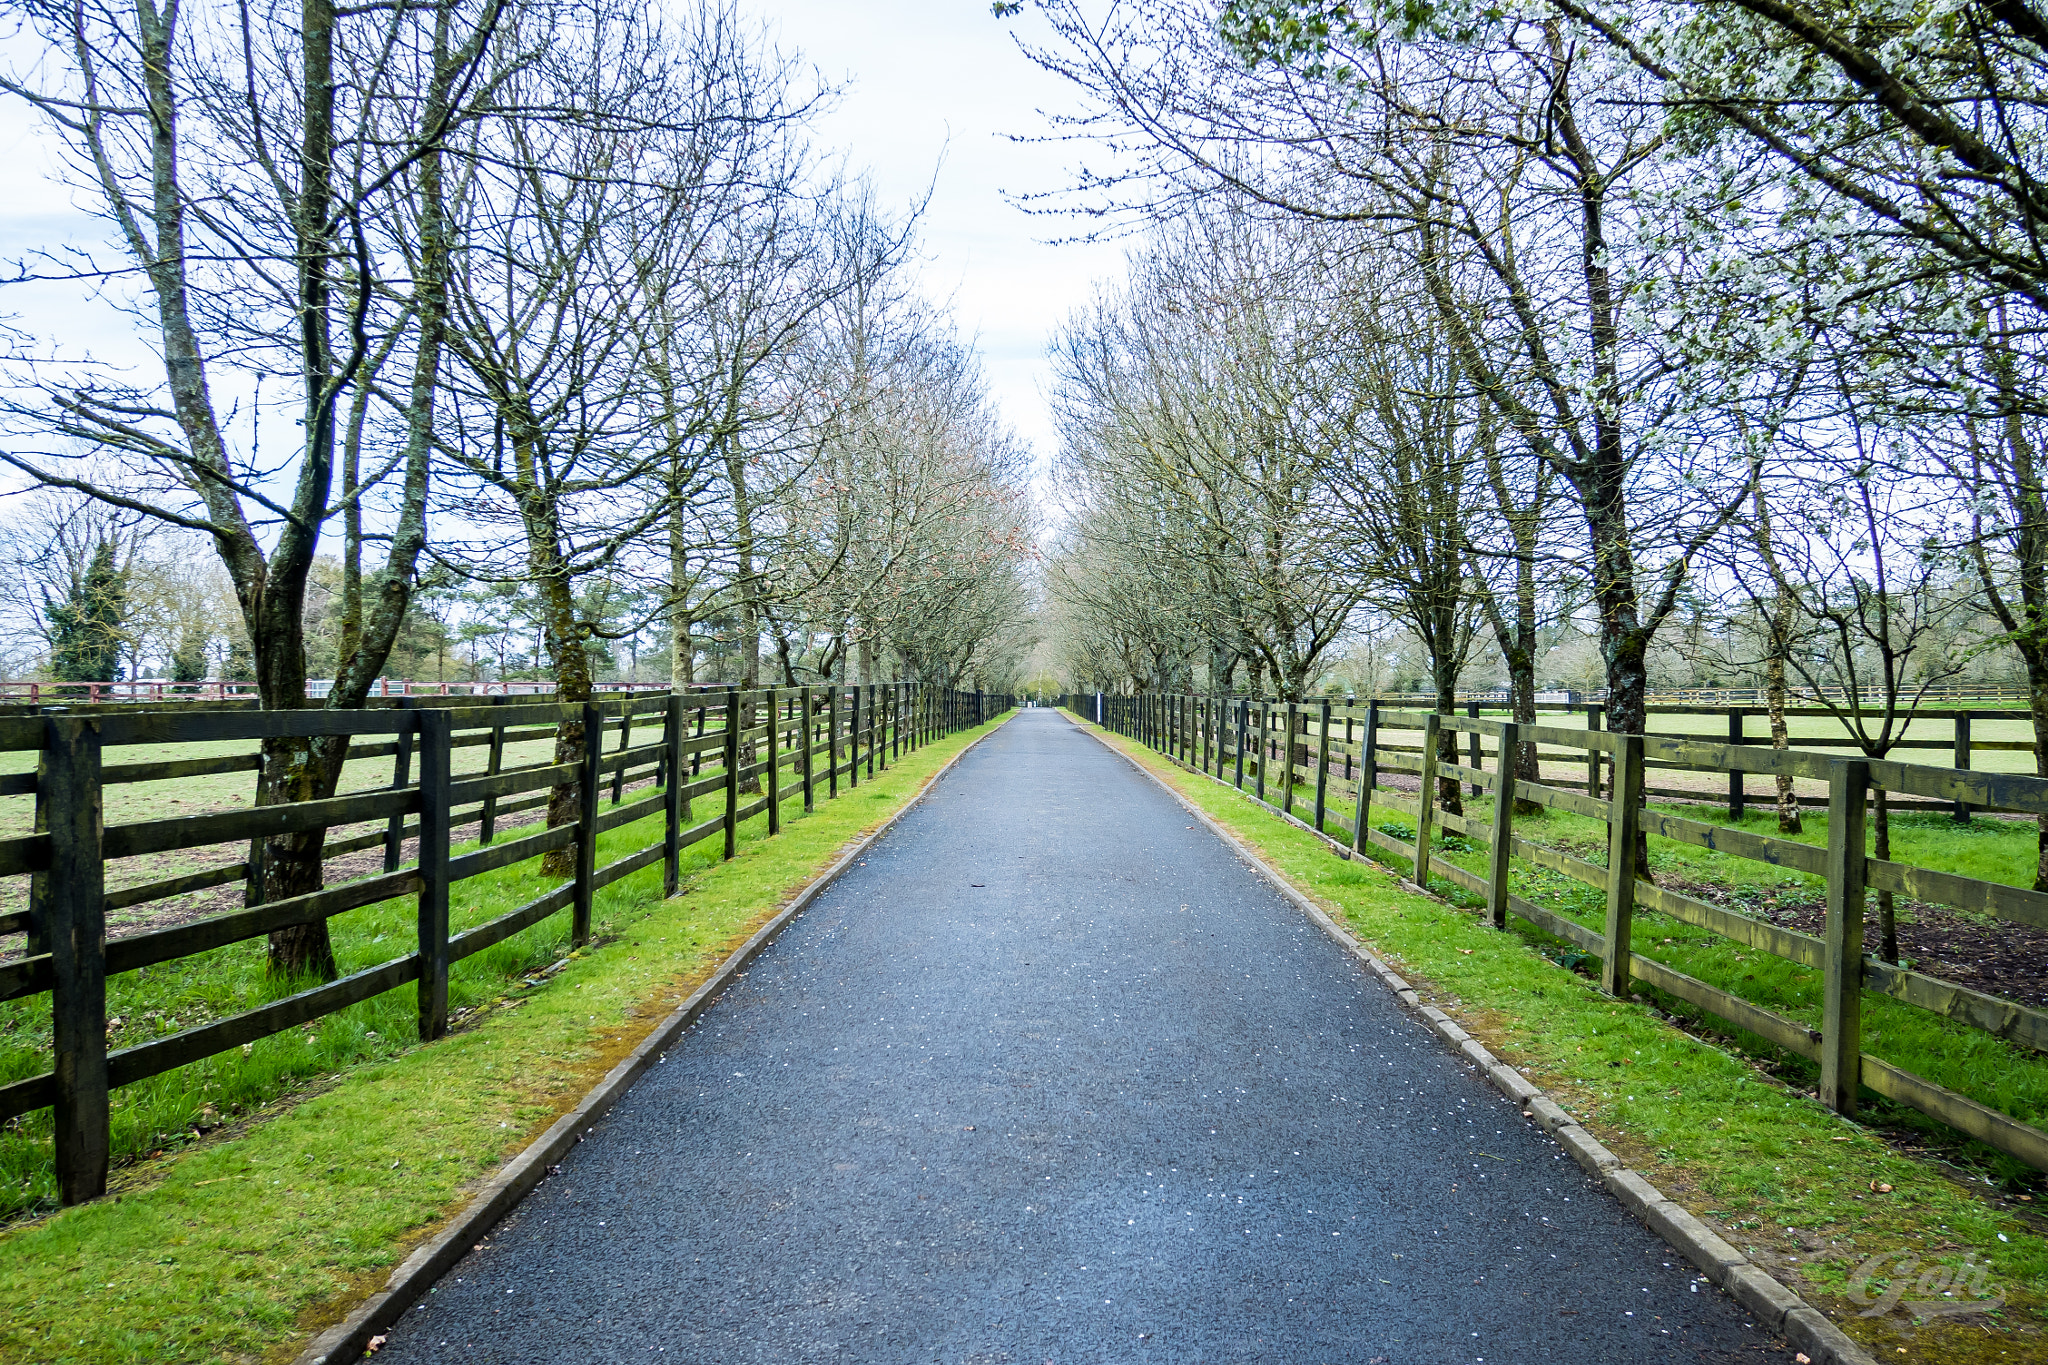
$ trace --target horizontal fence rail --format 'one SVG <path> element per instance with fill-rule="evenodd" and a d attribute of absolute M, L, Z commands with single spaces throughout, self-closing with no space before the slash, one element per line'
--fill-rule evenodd
<path fill-rule="evenodd" d="M 1649 688 L 1645 697 L 1653 708 L 1674 703 L 1715 707 L 1746 704 L 1758 710 L 1764 710 L 1769 696 L 1764 687 L 1715 686 L 1686 688 Z M 1915 694 L 1920 706 L 1975 702 L 2002 702 L 2026 706 L 2032 693 L 2026 684 L 1982 684 L 1939 686 Z M 1867 705 L 1884 705 L 1885 698 L 1881 688 L 1851 689 L 1837 685 L 1817 687 L 1787 684 L 1784 697 L 1792 707 L 1809 705 L 1823 698 L 1845 702 L 1853 695 Z M 1605 703 L 1608 694 L 1604 688 L 1585 691 L 1574 689 L 1546 689 L 1535 694 L 1538 707 L 1559 706 L 1572 707 Z M 1505 706 L 1513 700 L 1506 689 L 1455 690 L 1452 700 L 1459 705 L 1475 702 Z M 1432 708 L 1438 703 L 1434 693 L 1379 694 L 1376 699 L 1394 706 Z"/>
<path fill-rule="evenodd" d="M 2048 927 L 2048 894 L 1877 858 L 1868 851 L 1866 811 L 1877 790 L 1925 799 L 1925 808 L 2048 814 L 2048 780 L 1660 735 L 1636 735 L 1395 708 L 1380 701 L 1099 693 L 1063 697 L 1067 709 L 1250 795 L 1285 818 L 1311 829 L 1345 854 L 1392 859 L 1421 886 L 1435 876 L 1479 897 L 1493 926 L 1505 929 L 1511 915 L 1601 961 L 1603 989 L 1625 998 L 1637 982 L 1695 1006 L 1820 1067 L 1819 1098 L 1839 1113 L 1854 1115 L 1861 1088 L 1917 1110 L 2037 1169 L 2048 1170 L 2048 1132 L 1863 1051 L 1863 998 L 1877 994 L 2037 1052 L 2048 1052 L 2048 1013 L 1869 956 L 1862 945 L 1867 892 L 1888 891 L 2037 927 Z M 1820 936 L 1790 930 L 1639 879 L 1636 858 L 1644 834 L 1816 876 L 1825 880 L 1825 929 Z M 1828 843 L 1823 847 L 1688 819 L 1645 807 L 1647 771 L 1659 768 L 1726 774 L 1784 775 L 1825 784 Z M 1655 912 L 1821 973 L 1821 1028 L 1813 1028 L 1632 950 L 1632 925 L 1638 909 Z M 1515 833 L 1518 802 L 1571 812 L 1607 824 L 1606 866 L 1528 840 Z M 1513 894 L 1509 881 L 1515 860 L 1571 878 L 1606 895 L 1604 922 L 1597 929 Z M 1521 779 L 1514 759 L 1527 745 L 1544 761 L 1583 763 L 1586 781 Z M 1441 807 L 1446 780 L 1495 797 L 1486 822 Z M 1484 875 L 1454 864 L 1436 852 L 1447 833 L 1486 853 Z M 1399 839 L 1373 823 L 1382 808 L 1413 822 L 1413 840 Z M 1349 830 L 1328 828 L 1331 796 L 1354 802 Z M 1383 774 L 1413 777 L 1416 795 L 1379 789 Z"/>
<path fill-rule="evenodd" d="M 0 1122 L 46 1108 L 54 1110 L 54 1157 L 61 1199 L 71 1204 L 106 1192 L 112 1090 L 271 1036 L 410 983 L 418 993 L 418 1036 L 428 1041 L 446 1033 L 451 965 L 566 910 L 574 946 L 589 940 L 594 892 L 658 862 L 667 896 L 677 892 L 681 851 L 711 839 L 734 857 L 740 825 L 761 816 L 779 834 L 784 800 L 801 792 L 804 811 L 855 786 L 926 742 L 989 721 L 1015 705 L 1011 696 L 902 684 L 621 693 L 574 704 L 512 697 L 429 699 L 377 710 L 124 709 L 0 719 L 0 749 L 36 751 L 38 771 L 0 779 L 0 794 L 36 796 L 35 832 L 0 840 L 0 875 L 29 877 L 28 911 L 0 914 L 0 1002 L 46 994 L 53 1024 L 49 1069 L 0 1084 Z M 132 1047 L 108 1048 L 107 979 L 403 897 L 417 899 L 418 935 L 409 951 L 332 981 Z M 105 796 L 109 787 L 257 770 L 256 753 L 163 761 L 121 761 L 127 746 L 318 735 L 350 737 L 349 761 L 391 760 L 390 785 L 320 800 L 105 826 Z M 109 939 L 108 912 L 249 879 L 249 861 L 108 891 L 106 865 L 124 858 L 262 839 L 296 831 L 320 836 L 322 861 L 381 848 L 381 870 L 307 893 Z M 462 881 L 558 850 L 574 850 L 574 873 L 524 905 L 454 933 L 450 905 Z M 664 818 L 656 841 L 598 866 L 598 834 L 656 814 Z M 584 737 L 571 758 L 506 767 L 507 745 L 549 738 L 576 724 Z M 512 814 L 549 805 L 556 789 L 573 789 L 575 818 L 501 839 L 498 824 Z M 484 772 L 455 774 L 454 750 L 485 747 Z M 454 855 L 452 830 L 477 824 L 479 848 Z M 328 829 L 370 828 L 327 841 Z M 408 840 L 418 849 L 409 866 L 400 857 Z"/>
<path fill-rule="evenodd" d="M 115 704 L 156 706 L 204 702 L 259 706 L 258 687 L 253 681 L 215 679 L 189 682 L 160 679 L 137 679 L 129 681 L 93 682 L 45 682 L 37 680 L 0 680 L 0 705 L 59 706 Z M 439 681 L 381 678 L 372 683 L 368 695 L 374 699 L 414 697 L 552 696 L 557 687 L 551 680 Z M 709 684 L 688 688 L 674 687 L 670 683 L 625 681 L 593 684 L 599 693 L 628 692 L 712 691 L 723 685 Z M 305 696 L 312 700 L 326 699 L 334 683 L 331 679 L 308 679 Z"/>
<path fill-rule="evenodd" d="M 1947 727 L 1947 738 L 1916 737 L 1893 740 L 1887 752 L 1933 750 L 1947 754 L 1954 769 L 1972 770 L 1976 755 L 1995 752 L 2034 753 L 2033 740 L 1975 738 L 1974 725 L 1980 722 L 2031 722 L 2030 710 L 1928 705 L 1928 697 L 1908 718 L 1913 728 Z M 1727 775 L 1726 806 L 1731 818 L 1741 818 L 1751 800 L 1774 801 L 1777 775 L 1824 780 L 1823 769 L 1793 771 L 1757 760 L 1721 765 L 1696 763 L 1653 753 L 1646 761 L 1648 768 L 1715 772 Z M 1709 705 L 1675 701 L 1647 705 L 1648 716 L 1715 718 L 1725 722 L 1726 744 L 1766 750 L 1773 745 L 1767 727 L 1752 727 L 1750 721 L 1771 714 L 1765 705 Z M 1434 709 L 1436 699 L 1407 696 L 1366 698 L 1329 696 L 1297 703 L 1311 708 L 1328 699 L 1340 721 L 1376 704 L 1387 713 Z M 1889 802 L 1893 811 L 1947 810 L 1961 820 L 1996 804 L 1959 797 L 1951 802 L 1910 797 Z M 1604 705 L 1582 700 L 1569 703 L 1540 701 L 1534 706 L 1539 715 L 1580 716 L 1588 731 L 1603 728 Z M 1822 754 L 1856 747 L 1846 732 L 1834 735 L 1787 735 L 1786 750 Z M 1468 719 L 1479 719 L 1485 709 L 1505 709 L 1505 698 L 1497 694 L 1460 694 L 1458 702 Z M 1650 786 L 1647 793 L 1662 800 L 1719 801 L 1707 792 Z M 1719 743 L 1695 732 L 1651 730 L 1645 739 L 1695 744 Z M 1789 719 L 1837 719 L 1837 713 L 1822 706 L 1787 706 L 1781 713 Z M 1092 719 L 1108 694 L 1079 694 L 1073 704 Z M 1796 792 L 1790 798 L 1795 805 L 1818 809 L 1827 806 L 1826 793 Z M 1588 759 L 1588 784 L 1612 766 L 1609 758 Z M 1577 735 L 1558 744 L 1583 751 L 1588 745 Z M 1209 699 L 1220 705 L 1235 704 L 1239 697 Z M 1758 792 L 1758 781 L 1770 785 L 1769 794 Z M 1546 749 L 1545 757 L 1563 757 Z"/>

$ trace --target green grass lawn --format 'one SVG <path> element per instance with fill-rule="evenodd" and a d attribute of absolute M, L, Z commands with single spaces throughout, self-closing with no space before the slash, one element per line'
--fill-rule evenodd
<path fill-rule="evenodd" d="M 1864 1050 L 2025 1122 L 2048 1129 L 2048 1057 L 1888 997 L 1865 993 Z M 1632 950 L 1808 1026 L 1821 1026 L 1821 973 L 1639 906 L 1634 918 Z M 2033 822 L 1979 818 L 1959 827 L 1948 815 L 1910 812 L 1892 815 L 1892 858 L 1912 865 L 2015 886 L 2031 886 L 2037 846 Z M 1823 900 L 1823 878 L 1653 836 L 1648 839 L 1651 873 L 1660 881 L 1718 888 L 1731 908 L 1753 915 L 1776 904 Z M 2030 1192 L 2048 1202 L 2048 1177 L 2002 1153 L 1965 1138 L 1907 1106 L 1867 1094 L 1871 1119 L 1941 1149 L 1945 1157 L 2014 1192 Z M 1511 864 L 1511 891 L 1599 932 L 1604 924 L 1605 892 L 1564 874 L 1516 860 Z M 1604 867 L 1607 843 L 1605 823 L 1556 809 L 1514 819 L 1517 836 Z M 1817 1067 L 1684 1002 L 1636 985 L 1691 1028 L 1711 1030 L 1772 1061 L 1786 1080 L 1809 1087 L 1817 1083 Z M 1799 836 L 1779 836 L 1774 812 L 1754 809 L 1738 822 L 1712 806 L 1651 802 L 1651 807 L 1699 821 L 1824 848 L 1828 836 L 1826 812 L 1806 811 Z M 1439 829 L 1438 857 L 1484 877 L 1485 848 Z M 1516 919 L 1516 930 L 1556 959 L 1572 960 L 1578 949 Z M 1413 842 L 1413 821 L 1390 807 L 1376 812 L 1373 824 L 1394 837 Z M 1467 788 L 1462 798 L 1467 818 L 1486 826 L 1494 803 Z M 1466 908 L 1479 907 L 1480 898 L 1437 876 L 1431 889 Z M 1332 830 L 1350 830 L 1354 803 L 1332 798 L 1325 821 Z M 1312 809 L 1297 790 L 1295 813 L 1310 820 Z M 1955 917 L 1995 925 L 1995 918 L 1954 911 Z M 1913 921 L 1909 902 L 1899 911 L 1902 925 Z M 1873 916 L 1866 946 L 1876 948 Z"/>
<path fill-rule="evenodd" d="M 783 834 L 769 840 L 763 815 L 743 826 L 739 857 L 722 863 L 715 839 L 686 851 L 683 894 L 663 900 L 658 867 L 646 869 L 597 893 L 594 946 L 545 979 L 531 975 L 565 955 L 568 912 L 456 966 L 450 1004 L 475 1011 L 448 1039 L 418 1045 L 411 985 L 284 1035 L 116 1093 L 116 1148 L 125 1154 L 109 1198 L 25 1221 L 0 1236 L 0 1358 L 12 1362 L 139 1362 L 289 1359 L 308 1336 L 366 1293 L 481 1180 L 566 1110 L 714 967 L 854 837 L 892 814 L 982 729 L 937 741 L 805 816 L 798 797 L 785 804 Z M 208 953 L 156 1007 L 213 1009 L 206 992 L 260 994 L 261 942 Z M 354 911 L 334 922 L 343 970 L 395 956 L 411 948 L 411 901 Z M 20 1212 L 49 1197 L 47 1117 L 8 1131 L 0 1145 L 12 1208 Z M 528 864 L 457 884 L 457 928 L 507 910 L 544 888 Z M 659 838 L 659 816 L 605 834 L 601 863 Z M 174 1137 L 210 1105 L 224 1128 L 200 1139 Z M 19 1060 L 18 1027 L 5 1034 L 10 1058 Z"/>
<path fill-rule="evenodd" d="M 1397 873 L 1368 860 L 1340 860 L 1312 837 L 1213 781 L 1187 773 L 1121 736 L 1107 737 L 1239 835 L 1503 1058 L 1522 1069 L 1634 1167 L 1811 1300 L 1885 1360 L 2040 1361 L 2048 1351 L 2048 1223 L 2033 1211 L 2045 1201 L 2039 1176 L 1977 1145 L 1948 1139 L 1929 1152 L 1898 1134 L 1916 1119 L 1873 1104 L 1875 1127 L 1846 1122 L 1799 1091 L 1807 1079 L 1759 1040 L 1648 1004 L 1615 1000 L 1559 961 L 1561 944 L 1515 918 L 1508 932 L 1495 931 L 1470 909 L 1401 891 Z M 1867 1050 L 2038 1123 L 2048 1116 L 2048 1068 L 2039 1057 L 1894 1003 L 1866 996 Z M 1796 1017 L 1811 1017 L 1817 997 L 1803 970 L 1653 914 L 1637 917 L 1636 950 Z M 1846 1295 L 1857 1270 L 1878 1253 L 1913 1254 L 1926 1268 L 1987 1261 L 2005 1305 L 1993 1314 L 1918 1323 L 1899 1309 L 1871 1319 Z M 2016 878 L 2033 831 L 1984 822 L 1951 839 L 1937 815 L 1915 830 L 1911 860 L 1960 870 L 1997 868 Z M 1655 839 L 1652 862 L 1661 875 L 1682 865 L 1701 880 L 1714 875 L 1763 894 L 1808 878 Z M 1516 866 L 1517 891 L 1591 924 L 1599 894 L 1557 875 Z M 1556 812 L 1516 823 L 1522 836 L 1590 853 L 1596 822 Z M 1388 825 L 1413 824 L 1388 810 Z"/>

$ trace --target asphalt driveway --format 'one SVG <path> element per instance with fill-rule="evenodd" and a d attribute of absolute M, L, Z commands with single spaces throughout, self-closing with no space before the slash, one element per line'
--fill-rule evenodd
<path fill-rule="evenodd" d="M 985 740 L 774 943 L 521 1208 L 393 1329 L 378 1361 L 1001 1362 L 1628 1362 L 1717 1362 L 1780 1359 L 1779 1346 L 1624 1210 L 1384 988 L 1148 780 L 1054 711 L 1023 711 Z"/>

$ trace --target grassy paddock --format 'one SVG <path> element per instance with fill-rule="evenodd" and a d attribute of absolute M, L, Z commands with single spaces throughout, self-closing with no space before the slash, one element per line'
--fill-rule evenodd
<path fill-rule="evenodd" d="M 1396 874 L 1374 862 L 1334 858 L 1317 840 L 1210 780 L 1184 772 L 1130 740 L 1105 736 L 1231 829 L 1506 1060 L 1522 1069 L 1635 1168 L 1832 1316 L 1882 1359 L 1958 1362 L 2041 1360 L 2048 1347 L 2048 1224 L 2019 1196 L 2026 1178 L 1968 1158 L 1950 1162 L 1901 1150 L 1878 1131 L 1842 1120 L 1779 1078 L 1780 1063 L 1755 1040 L 1683 1030 L 1650 1005 L 1608 999 L 1592 982 L 1557 963 L 1558 943 L 1515 919 L 1510 932 L 1496 932 L 1468 909 L 1402 892 Z M 1900 1307 L 1870 1319 L 1848 1295 L 1859 1268 L 1879 1254 L 1916 1257 L 1915 1275 L 1985 1261 L 2002 1306 L 1990 1313 L 1917 1321 Z M 1788 1000 L 1763 992 L 1781 985 L 1768 955 L 1689 941 L 1701 931 L 1639 918 L 1637 949 L 1795 1014 L 1801 988 L 1783 981 Z M 1937 1079 L 1952 1079 L 1947 1050 L 1975 1045 L 1928 1015 L 1927 1052 L 1886 1011 L 1870 1010 L 1871 1050 Z M 2037 1106 L 2044 1091 L 2039 1061 L 1981 1035 L 2016 1095 Z M 1545 842 L 1581 840 L 1594 823 L 1552 814 L 1517 822 L 1522 834 Z M 1728 859 L 1730 877 L 1755 874 L 1754 885 L 1791 878 L 1780 870 Z M 1551 905 L 1582 913 L 1572 886 L 1536 887 Z M 2010 853 L 1995 844 L 1956 855 L 2002 866 Z M 1656 841 L 1659 874 L 1677 862 L 1679 847 Z M 1715 953 L 1727 961 L 1719 978 L 1707 970 Z"/>
<path fill-rule="evenodd" d="M 1970 768 L 1983 772 L 2032 774 L 2035 770 L 2032 726 L 2027 720 L 1974 720 Z M 1861 754 L 1838 721 L 1824 714 L 1787 717 L 1788 735 L 1801 751 L 1825 757 L 1857 758 Z M 1919 717 L 1903 725 L 1895 738 L 1940 742 L 1939 748 L 1896 748 L 1887 757 L 1894 761 L 1938 767 L 1953 765 L 1953 723 L 1947 718 Z M 1648 787 L 1700 792 L 1704 804 L 1725 803 L 1728 775 L 1651 764 L 1644 776 Z M 1651 734 L 1687 736 L 1710 744 L 1727 742 L 1726 714 L 1653 714 L 1647 720 Z M 1567 754 L 1548 742 L 1540 745 L 1544 780 L 1583 783 L 1587 771 L 1584 756 Z M 1768 774 L 1750 773 L 1744 779 L 1749 808 L 1770 807 L 1775 800 L 1775 783 Z M 1586 729 L 1584 709 L 1560 713 L 1539 712 L 1536 725 L 1562 730 Z M 1381 730 L 1381 744 L 1412 749 L 1420 743 L 1420 731 L 1389 727 Z M 1768 743 L 1768 721 L 1760 715 L 1745 719 L 1745 740 Z M 1793 787 L 1800 796 L 1825 798 L 1826 783 L 1799 777 Z M 1333 716 L 1331 726 L 1332 745 L 1343 742 L 1347 730 L 1340 716 Z M 1512 714 L 1503 708 L 1481 708 L 1482 719 L 1509 720 Z M 1312 751 L 1317 724 L 1312 709 L 1305 728 Z M 1345 762 L 1333 746 L 1332 770 L 1342 774 Z M 1361 737 L 1362 723 L 1354 723 L 1350 730 L 1354 749 Z M 2014 749 L 1986 749 L 1989 743 L 2014 743 L 2025 747 Z M 1460 732 L 1457 744 L 1462 755 L 1470 737 Z M 1998 816 L 1995 821 L 2013 821 L 2022 817 Z M 1698 808 L 1688 803 L 1683 812 L 1690 815 Z M 1495 741 L 1489 736 L 1485 742 L 1489 754 Z M 1924 798 L 1904 796 L 1900 800 L 1919 801 Z"/>
<path fill-rule="evenodd" d="M 721 863 L 712 840 L 686 852 L 683 894 L 664 901 L 656 866 L 598 892 L 594 947 L 542 981 L 531 970 L 559 959 L 566 943 L 566 913 L 458 966 L 450 999 L 476 1012 L 448 1038 L 423 1047 L 416 1042 L 410 986 L 237 1054 L 193 1066 L 156 1084 L 117 1091 L 117 1141 L 136 1141 L 197 1104 L 212 1104 L 228 1126 L 207 1138 L 168 1144 L 118 1171 L 110 1197 L 19 1225 L 0 1237 L 0 1360 L 45 1362 L 139 1362 L 289 1359 L 308 1336 L 365 1294 L 480 1181 L 570 1107 L 745 938 L 858 835 L 892 814 L 982 729 L 935 742 L 804 817 L 799 796 L 785 807 L 783 834 L 768 840 L 763 816 L 743 827 L 739 856 Z M 511 907 L 542 887 L 533 875 L 510 869 L 457 885 L 461 926 Z M 368 911 L 344 956 L 344 968 L 407 949 L 410 903 Z M 21 1134 L 7 1138 L 16 1184 L 47 1184 L 48 1146 Z M 606 834 L 601 859 L 657 837 L 659 816 Z"/>
<path fill-rule="evenodd" d="M 105 823 L 109 826 L 249 809 L 255 801 L 256 774 L 242 772 L 110 785 L 103 789 Z M 247 841 L 236 844 L 206 845 L 121 859 L 107 864 L 108 891 L 225 866 L 246 858 Z M 105 753 L 108 764 L 173 761 L 255 754 L 255 741 L 211 741 L 190 743 L 122 745 Z M 161 899 L 110 913 L 109 928 L 135 925 L 170 912 L 194 913 L 224 893 L 217 889 Z M 393 773 L 392 756 L 351 760 L 344 766 L 337 794 L 363 792 L 389 786 Z M 34 795 L 0 796 L 0 838 L 33 831 Z M 506 768 L 541 764 L 552 760 L 554 741 L 549 737 L 507 744 L 502 762 Z M 488 746 L 470 745 L 452 750 L 451 770 L 454 777 L 481 775 L 488 764 Z M 0 879 L 0 911 L 26 909 L 29 891 L 27 876 Z M 0 773 L 34 772 L 38 758 L 35 750 L 0 751 Z M 331 841 L 383 827 L 381 821 L 330 829 Z M 26 940 L 18 934 L 0 939 L 0 947 L 19 954 Z M 500 823 L 503 829 L 535 815 L 523 813 Z M 390 736 L 368 736 L 366 742 L 386 741 Z M 416 757 L 411 770 L 416 782 L 419 769 Z M 360 860 L 377 856 L 373 852 L 356 855 Z"/>

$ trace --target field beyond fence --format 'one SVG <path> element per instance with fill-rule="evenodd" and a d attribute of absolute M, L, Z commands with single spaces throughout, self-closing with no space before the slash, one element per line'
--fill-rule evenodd
<path fill-rule="evenodd" d="M 0 718 L 0 755 L 34 755 L 35 771 L 0 775 L 0 797 L 33 798 L 33 830 L 0 839 L 0 1110 L 11 1144 L 48 1133 L 57 1195 L 67 1204 L 104 1194 L 114 1146 L 116 1092 L 238 1051 L 411 984 L 419 1038 L 436 1039 L 449 1029 L 451 969 L 567 912 L 570 948 L 587 942 L 597 890 L 657 863 L 672 896 L 682 850 L 718 838 L 730 859 L 742 824 L 758 819 L 778 833 L 785 800 L 833 799 L 928 740 L 975 726 L 1011 707 L 1011 697 L 906 684 L 628 694 L 576 705 L 508 697 L 435 699 L 350 711 L 116 707 L 85 713 Z M 326 800 L 104 823 L 109 793 L 169 792 L 257 769 L 260 738 L 348 735 L 354 765 L 389 762 L 389 779 Z M 249 860 L 216 854 L 196 870 L 138 880 L 121 869 L 162 855 L 214 850 L 306 830 L 320 832 L 330 885 L 290 899 L 190 912 L 191 897 L 247 883 Z M 279 982 L 225 957 L 281 928 L 340 919 L 376 929 L 350 956 L 375 958 L 327 982 Z M 454 889 L 467 880 L 525 868 L 554 851 L 573 852 L 573 873 L 506 910 L 467 902 Z M 599 835 L 658 817 L 660 836 L 599 865 Z M 575 791 L 576 818 L 549 827 L 532 815 L 561 787 Z M 577 753 L 561 762 L 553 738 L 563 723 L 583 726 Z M 453 833 L 472 825 L 475 845 L 463 851 Z M 392 932 L 411 942 L 378 949 Z M 149 1141 L 145 1120 L 128 1145 Z M 223 751 L 178 757 L 195 745 Z M 108 934 L 123 917 L 133 932 Z"/>
<path fill-rule="evenodd" d="M 1988 811 L 2033 816 L 2048 812 L 2048 781 L 2029 775 L 1881 761 L 1806 750 L 1513 721 L 1395 709 L 1376 701 L 1088 694 L 1063 698 L 1068 709 L 1242 791 L 1315 832 L 1345 855 L 1370 854 L 1466 900 L 1503 931 L 1518 918 L 1566 964 L 1597 962 L 1603 989 L 1622 998 L 1644 988 L 1708 1014 L 1732 1031 L 1816 1067 L 1815 1095 L 1832 1110 L 1854 1116 L 1866 1092 L 1921 1115 L 2035 1171 L 2048 1171 L 2048 1012 L 1866 952 L 1865 920 L 1871 892 L 1950 910 L 1994 927 L 2048 929 L 2048 893 L 1871 853 L 1869 807 L 1876 792 L 1909 798 L 1890 807 L 1939 811 L 1945 823 Z M 1649 879 L 1642 850 L 1654 865 L 1694 856 L 1765 875 L 1767 889 L 1817 887 L 1825 899 L 1817 933 L 1800 929 L 1750 902 L 1716 900 Z M 1826 813 L 1801 839 L 1741 829 L 1751 792 L 1743 780 L 1792 777 Z M 1727 805 L 1711 819 L 1647 804 L 1647 796 Z M 1516 779 L 1512 755 L 1535 744 L 1541 781 Z M 1704 775 L 1708 786 L 1649 787 L 1650 772 Z M 1446 791 L 1471 791 L 1473 810 L 1447 809 Z M 1962 719 L 1957 747 L 1968 758 L 1969 718 Z"/>

